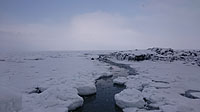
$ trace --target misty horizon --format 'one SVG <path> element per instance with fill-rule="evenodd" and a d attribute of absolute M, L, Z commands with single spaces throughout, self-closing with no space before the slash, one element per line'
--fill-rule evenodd
<path fill-rule="evenodd" d="M 164 1 L 143 0 L 139 1 L 129 1 L 124 2 L 120 1 L 93 1 L 89 0 L 83 1 L 38 1 L 27 0 L 12 1 L 2 0 L 0 3 L 0 49 L 2 51 L 54 51 L 77 50 L 121 50 L 144 49 L 155 47 L 182 49 L 199 49 L 200 47 L 199 40 L 200 30 L 200 11 L 199 7 L 200 3 L 198 0 L 188 1 L 187 0 L 177 1 L 172 0 Z"/>

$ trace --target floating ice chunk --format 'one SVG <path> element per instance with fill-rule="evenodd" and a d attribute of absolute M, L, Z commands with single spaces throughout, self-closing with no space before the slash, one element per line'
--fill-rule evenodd
<path fill-rule="evenodd" d="M 83 100 L 77 93 L 79 92 L 74 88 L 67 88 L 64 86 L 60 86 L 59 84 L 59 87 L 57 86 L 50 88 L 40 94 L 39 99 L 38 99 L 40 103 L 43 107 L 48 108 L 57 107 L 59 104 L 59 107 L 66 108 L 67 106 L 68 110 L 73 110 L 81 106 L 82 106 L 83 102 Z"/>
<path fill-rule="evenodd" d="M 96 92 L 96 87 L 94 83 L 87 83 L 89 84 L 79 85 L 79 87 L 77 87 L 78 93 L 80 95 L 89 95 L 97 93 Z"/>
<path fill-rule="evenodd" d="M 144 109 L 132 108 L 126 108 L 122 110 L 124 111 L 122 112 L 164 112 L 160 110 L 148 110 Z M 170 111 L 165 111 L 168 112 L 172 112 Z"/>
<path fill-rule="evenodd" d="M 126 77 L 119 77 L 113 80 L 114 85 L 115 84 L 124 85 L 126 83 L 127 79 Z"/>
<path fill-rule="evenodd" d="M 108 78 L 113 76 L 114 75 L 110 72 L 104 72 L 102 73 L 101 73 L 99 78 L 98 79 L 104 78 Z"/>
<path fill-rule="evenodd" d="M 177 112 L 176 106 L 172 105 L 163 105 L 165 106 L 160 106 L 160 109 L 164 111 L 165 112 Z"/>
<path fill-rule="evenodd" d="M 109 78 L 113 76 L 114 75 L 110 72 L 102 72 L 98 73 L 92 73 L 93 76 L 95 80 L 97 80 L 103 78 Z"/>
<path fill-rule="evenodd" d="M 171 103 L 169 104 L 176 104 L 176 101 L 174 101 L 175 97 L 177 94 L 173 94 L 169 91 L 167 90 L 157 89 L 154 87 L 148 87 L 150 88 L 145 88 L 142 92 L 143 96 L 152 103 L 156 106 L 158 106 L 167 104 Z"/>
<path fill-rule="evenodd" d="M 20 94 L 16 93 L 16 92 L 4 87 L 0 87 L 0 112 L 17 112 L 21 110 L 22 108 L 22 98 Z"/>
<path fill-rule="evenodd" d="M 43 112 L 45 111 L 45 112 L 68 112 L 68 108 L 64 108 L 62 107 L 62 108 L 59 108 L 59 107 L 52 107 L 52 108 L 45 109 Z M 38 111 L 35 111 L 38 112 Z M 42 112 L 42 111 L 41 112 Z"/>
<path fill-rule="evenodd" d="M 141 91 L 146 87 L 147 87 L 152 83 L 150 79 L 145 78 L 141 77 L 134 77 L 136 78 L 132 77 L 128 77 L 128 80 L 125 84 L 127 88 L 134 88 Z"/>
<path fill-rule="evenodd" d="M 132 88 L 133 89 L 126 89 L 115 95 L 115 100 L 117 105 L 121 108 L 136 107 L 140 108 L 144 107 L 145 103 L 145 101 L 143 99 L 142 93 L 136 89 Z"/>
<path fill-rule="evenodd" d="M 151 86 L 156 88 L 159 89 L 163 89 L 161 88 L 165 89 L 170 88 L 169 84 L 163 83 L 151 83 Z"/>
<path fill-rule="evenodd" d="M 137 112 L 138 109 L 136 108 L 127 108 L 123 109 L 123 112 Z"/>
<path fill-rule="evenodd" d="M 147 99 L 151 101 L 152 103 L 165 102 L 166 98 L 163 92 L 162 91 L 157 89 L 153 87 L 148 87 L 150 88 L 145 88 L 142 92 L 143 96 Z"/>
<path fill-rule="evenodd" d="M 191 107 L 190 107 L 187 105 L 163 105 L 165 106 L 161 106 L 161 110 L 164 112 L 198 112 L 196 111 Z"/>

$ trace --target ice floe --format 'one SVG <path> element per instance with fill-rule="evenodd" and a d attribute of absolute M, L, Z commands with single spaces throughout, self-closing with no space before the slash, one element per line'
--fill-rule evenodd
<path fill-rule="evenodd" d="M 115 98 L 114 96 L 117 105 L 121 108 L 135 107 L 140 108 L 144 107 L 145 103 L 144 99 L 143 101 L 143 96 L 141 92 L 133 88 L 131 89 L 126 89 L 115 95 Z"/>

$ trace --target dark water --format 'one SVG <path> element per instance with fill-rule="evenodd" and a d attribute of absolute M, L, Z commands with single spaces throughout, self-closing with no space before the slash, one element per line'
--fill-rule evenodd
<path fill-rule="evenodd" d="M 134 68 L 130 67 L 130 65 L 121 63 L 117 63 L 112 61 L 106 58 L 108 57 L 106 55 L 102 55 L 100 56 L 99 56 L 98 60 L 102 62 L 107 63 L 111 65 L 116 66 L 120 68 L 122 68 L 128 70 L 128 74 L 131 75 L 138 75 L 138 74 Z"/>
<path fill-rule="evenodd" d="M 84 96 L 84 105 L 80 108 L 72 112 L 122 112 L 122 110 L 118 107 L 115 104 L 114 95 L 122 91 L 126 87 L 122 86 L 113 85 L 112 78 L 102 78 L 98 80 L 97 81 L 96 83 L 97 91 L 95 95 L 88 96 Z"/>
<path fill-rule="evenodd" d="M 99 61 L 110 64 L 110 65 L 118 67 L 128 71 L 127 73 L 123 73 L 123 70 L 122 73 L 115 73 L 114 72 L 113 77 L 107 77 L 101 78 L 96 81 L 96 85 L 97 91 L 95 95 L 85 96 L 83 96 L 84 100 L 84 102 L 83 106 L 73 111 L 74 112 L 123 112 L 122 109 L 121 109 L 115 105 L 114 95 L 120 92 L 124 89 L 125 89 L 125 86 L 113 85 L 113 79 L 119 76 L 133 75 L 137 75 L 136 71 L 128 65 L 124 64 L 118 63 L 113 62 L 107 59 L 99 59 Z"/>

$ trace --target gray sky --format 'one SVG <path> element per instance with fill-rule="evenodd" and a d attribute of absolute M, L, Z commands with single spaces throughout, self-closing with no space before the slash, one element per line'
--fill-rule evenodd
<path fill-rule="evenodd" d="M 0 0 L 0 51 L 19 51 L 30 50 L 28 51 L 37 50 L 104 50 L 142 49 L 152 47 L 169 47 L 179 49 L 200 49 L 200 43 L 200 1 L 198 0 Z"/>

